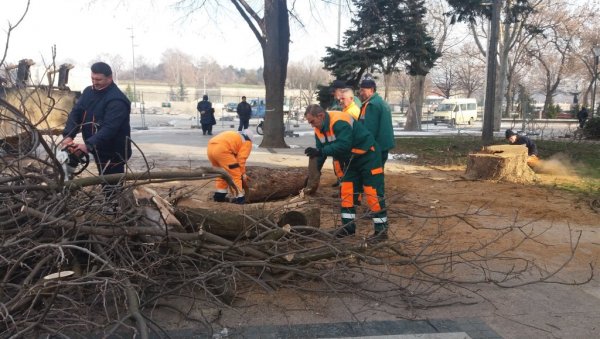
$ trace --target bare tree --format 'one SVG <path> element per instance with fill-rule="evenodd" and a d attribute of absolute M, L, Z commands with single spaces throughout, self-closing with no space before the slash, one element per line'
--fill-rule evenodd
<path fill-rule="evenodd" d="M 126 63 L 123 57 L 120 54 L 103 53 L 96 55 L 96 57 L 90 64 L 97 61 L 103 61 L 109 63 L 113 71 L 113 77 L 116 83 L 118 82 L 120 75 L 123 70 Z"/>
<path fill-rule="evenodd" d="M 458 79 L 456 70 L 457 62 L 455 62 L 456 56 L 450 53 L 446 53 L 445 56 L 439 59 L 436 67 L 432 70 L 430 74 L 432 83 L 436 86 L 439 91 L 445 98 L 449 98 L 455 93 L 458 83 Z"/>
<path fill-rule="evenodd" d="M 302 61 L 291 63 L 288 67 L 287 83 L 289 88 L 300 90 L 300 96 L 298 104 L 301 107 L 308 105 L 312 102 L 312 98 L 319 84 L 327 83 L 329 76 L 328 72 L 323 69 L 322 63 L 315 58 L 308 58 Z"/>
<path fill-rule="evenodd" d="M 471 98 L 478 91 L 484 88 L 485 74 L 485 61 L 481 59 L 480 55 L 473 44 L 467 43 L 461 47 L 454 64 L 456 80 L 456 89 L 464 94 L 466 98 Z"/>
<path fill-rule="evenodd" d="M 539 71 L 532 74 L 540 74 L 540 81 L 542 85 L 540 89 L 545 95 L 544 107 L 543 112 L 547 115 L 549 107 L 553 102 L 553 98 L 557 93 L 557 89 L 564 77 L 573 65 L 574 59 L 572 53 L 572 47 L 574 42 L 578 37 L 580 33 L 580 25 L 579 21 L 583 14 L 577 10 L 569 10 L 565 3 L 561 1 L 547 3 L 545 6 L 540 6 L 534 18 L 538 20 L 539 24 L 537 26 L 541 33 L 536 36 L 527 48 L 527 52 L 536 60 L 536 66 Z"/>
<path fill-rule="evenodd" d="M 8 22 L 8 27 L 6 30 L 6 38 L 3 51 L 2 56 L 0 59 L 0 66 L 2 67 L 6 66 L 5 63 L 6 58 L 8 51 L 10 43 L 10 40 L 12 32 L 19 26 L 25 17 L 29 9 L 30 4 L 30 0 L 28 0 L 22 13 L 16 22 L 16 23 L 12 24 L 11 22 Z"/>
<path fill-rule="evenodd" d="M 256 8 L 256 5 L 245 0 L 231 0 L 232 4 L 247 24 L 259 43 L 263 52 L 263 58 L 264 68 L 263 72 L 266 94 L 266 110 L 263 130 L 264 134 L 260 147 L 268 147 L 283 148 L 288 147 L 284 140 L 283 109 L 285 84 L 286 80 L 290 38 L 289 13 L 286 0 L 264 0 L 262 8 Z M 208 0 L 179 0 L 175 2 L 178 7 L 191 13 L 207 6 Z M 215 6 L 221 5 L 214 1 Z"/>
<path fill-rule="evenodd" d="M 436 53 L 443 55 L 453 27 L 450 23 L 450 18 L 445 13 L 449 11 L 446 2 L 439 0 L 431 0 L 427 2 L 426 25 L 428 34 L 433 38 Z M 409 96 L 409 100 L 410 104 L 408 109 L 406 123 L 404 129 L 408 131 L 421 130 L 421 120 L 426 80 L 426 75 L 416 75 L 411 77 L 411 88 Z"/>

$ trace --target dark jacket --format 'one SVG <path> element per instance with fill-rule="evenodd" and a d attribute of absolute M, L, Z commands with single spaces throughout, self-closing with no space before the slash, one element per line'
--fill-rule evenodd
<path fill-rule="evenodd" d="M 252 114 L 252 108 L 248 102 L 241 101 L 238 105 L 236 110 L 238 115 L 240 119 L 250 119 Z"/>
<path fill-rule="evenodd" d="M 214 125 L 216 124 L 216 120 L 214 116 L 214 108 L 212 108 L 212 103 L 207 100 L 203 100 L 198 102 L 197 106 L 197 110 L 201 113 L 200 118 L 200 123 L 206 125 Z"/>
<path fill-rule="evenodd" d="M 529 138 L 525 136 L 523 136 L 517 135 L 515 142 L 511 144 L 514 145 L 524 145 L 527 147 L 529 156 L 535 155 L 536 157 L 538 154 L 537 147 L 535 143 Z"/>
<path fill-rule="evenodd" d="M 578 112 L 577 117 L 579 121 L 583 121 L 587 120 L 588 116 L 588 112 L 586 108 L 584 107 Z"/>
<path fill-rule="evenodd" d="M 85 89 L 70 113 L 62 136 L 74 138 L 81 131 L 85 143 L 89 150 L 103 160 L 113 159 L 121 161 L 126 160 L 131 156 L 130 121 L 131 103 L 114 82 L 105 89 L 97 90 L 90 86 Z"/>

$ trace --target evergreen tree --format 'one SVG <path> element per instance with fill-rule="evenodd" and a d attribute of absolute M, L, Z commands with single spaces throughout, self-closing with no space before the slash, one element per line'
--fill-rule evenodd
<path fill-rule="evenodd" d="M 433 40 L 427 33 L 422 20 L 426 12 L 423 0 L 354 0 L 353 2 L 357 9 L 356 17 L 352 21 L 352 27 L 344 33 L 344 45 L 336 48 L 329 47 L 326 49 L 327 55 L 322 59 L 326 69 L 330 71 L 337 77 L 358 85 L 359 80 L 368 69 L 370 72 L 379 71 L 387 75 L 398 70 L 398 66 L 402 61 L 409 75 L 426 75 L 439 56 L 435 51 Z"/>

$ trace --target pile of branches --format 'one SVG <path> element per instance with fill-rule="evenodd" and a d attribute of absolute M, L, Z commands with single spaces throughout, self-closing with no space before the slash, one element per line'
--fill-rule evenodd
<path fill-rule="evenodd" d="M 250 227 L 235 238 L 226 238 L 207 231 L 202 223 L 192 222 L 170 205 L 182 227 L 169 227 L 164 213 L 158 218 L 150 218 L 147 209 L 161 209 L 157 206 L 142 205 L 133 193 L 136 188 L 158 182 L 193 179 L 229 178 L 221 171 L 211 168 L 201 168 L 188 172 L 153 173 L 150 164 L 145 172 L 100 177 L 90 176 L 66 182 L 53 151 L 59 140 L 43 137 L 27 121 L 4 115 L 2 122 L 18 123 L 29 141 L 4 148 L 0 165 L 0 337 L 31 337 L 43 334 L 65 337 L 109 336 L 115 334 L 145 338 L 151 335 L 167 336 L 165 325 L 152 316 L 154 310 L 164 306 L 170 297 L 182 298 L 190 304 L 200 304 L 212 307 L 236 307 L 236 298 L 257 287 L 269 291 L 290 288 L 317 293 L 361 296 L 404 309 L 477 302 L 477 284 L 491 283 L 506 287 L 553 280 L 564 264 L 553 270 L 537 264 L 535 258 L 525 258 L 516 251 L 526 242 L 544 242 L 529 224 L 486 227 L 480 209 L 445 216 L 419 215 L 403 210 L 389 209 L 391 240 L 371 245 L 360 237 L 336 239 L 329 231 L 304 225 L 279 225 L 267 217 L 254 219 L 246 215 Z M 118 214 L 106 215 L 105 208 L 108 203 L 100 188 L 102 184 L 120 184 Z M 179 308 L 181 314 L 210 332 L 213 318 L 194 316 Z M 337 199 L 312 198 L 322 206 L 337 210 Z M 575 236 L 565 266 L 576 251 L 578 240 Z M 175 198 L 164 195 L 163 201 L 174 202 Z M 466 228 L 471 234 L 471 238 L 464 237 Z M 369 217 L 366 211 L 363 217 L 368 224 Z"/>

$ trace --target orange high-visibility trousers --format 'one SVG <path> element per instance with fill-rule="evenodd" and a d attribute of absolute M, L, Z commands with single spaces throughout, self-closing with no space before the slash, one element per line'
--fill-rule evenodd
<path fill-rule="evenodd" d="M 232 131 L 227 131 L 221 133 L 210 140 L 207 147 L 207 155 L 209 160 L 213 166 L 223 168 L 232 178 L 238 191 L 238 197 L 244 196 L 244 192 L 242 184 L 242 177 L 245 173 L 245 164 L 252 148 L 252 142 L 244 139 L 239 133 Z M 218 193 L 227 193 L 228 189 L 228 183 L 219 177 L 216 181 L 216 188 Z"/>

